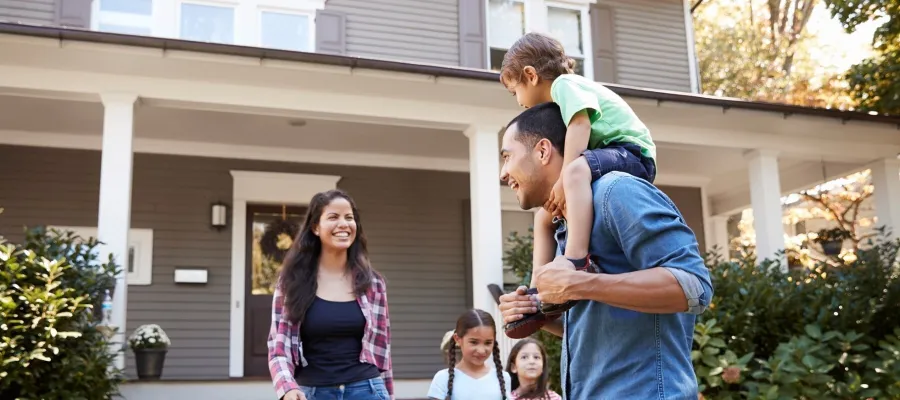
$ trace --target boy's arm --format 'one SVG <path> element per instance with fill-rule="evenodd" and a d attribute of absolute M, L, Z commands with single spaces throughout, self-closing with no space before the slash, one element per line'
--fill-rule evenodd
<path fill-rule="evenodd" d="M 549 322 L 542 327 L 542 329 L 558 337 L 562 337 L 563 333 L 563 328 L 561 320 L 558 319 L 553 321 Z"/>
<path fill-rule="evenodd" d="M 533 229 L 533 261 L 531 279 L 528 287 L 534 287 L 534 271 L 552 261 L 555 254 L 555 241 L 553 237 L 552 222 L 552 216 L 545 208 L 540 208 L 535 214 Z"/>
<path fill-rule="evenodd" d="M 591 123 L 586 110 L 582 109 L 574 115 L 568 124 L 565 140 L 564 149 L 564 154 L 563 169 L 567 166 L 574 160 L 578 158 L 587 148 L 591 131 Z"/>

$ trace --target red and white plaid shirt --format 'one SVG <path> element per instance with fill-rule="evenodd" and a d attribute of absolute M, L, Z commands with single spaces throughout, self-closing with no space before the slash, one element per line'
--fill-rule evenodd
<path fill-rule="evenodd" d="M 279 399 L 291 390 L 300 388 L 294 377 L 295 368 L 300 365 L 306 366 L 307 362 L 303 355 L 302 344 L 300 340 L 300 324 L 294 324 L 285 317 L 284 310 L 284 296 L 278 283 L 274 292 L 273 305 L 272 324 L 268 338 L 268 356 L 270 373 Z M 357 299 L 366 320 L 366 326 L 362 341 L 362 350 L 359 361 L 374 364 L 381 372 L 386 388 L 392 399 L 394 398 L 392 370 L 390 350 L 390 328 L 386 284 L 380 275 L 376 273 L 373 278 L 372 284 L 366 294 Z"/>

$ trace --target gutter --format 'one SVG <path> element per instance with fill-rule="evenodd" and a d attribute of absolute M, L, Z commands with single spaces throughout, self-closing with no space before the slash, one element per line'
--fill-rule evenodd
<path fill-rule="evenodd" d="M 266 59 L 271 59 L 370 69 L 492 82 L 499 83 L 499 73 L 488 70 L 363 58 L 343 55 L 291 51 L 244 46 L 112 33 L 47 26 L 28 25 L 0 21 L 0 34 L 9 34 L 98 43 L 154 48 L 165 50 L 178 50 Z M 620 96 L 654 100 L 658 103 L 671 102 L 721 107 L 724 114 L 729 108 L 780 113 L 786 118 L 792 115 L 805 115 L 835 118 L 844 123 L 848 121 L 863 121 L 892 124 L 900 131 L 900 116 L 871 114 L 857 111 L 807 107 L 768 102 L 752 101 L 680 92 L 637 88 L 630 86 L 603 83 Z"/>

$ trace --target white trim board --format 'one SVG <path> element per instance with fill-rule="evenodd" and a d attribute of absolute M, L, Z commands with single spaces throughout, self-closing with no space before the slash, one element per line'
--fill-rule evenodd
<path fill-rule="evenodd" d="M 134 153 L 171 155 L 286 162 L 306 164 L 337 165 L 380 168 L 390 168 L 455 172 L 469 172 L 469 163 L 467 159 L 438 158 L 423 156 L 379 154 L 356 152 L 253 146 L 204 142 L 141 138 L 134 138 Z M 0 130 L 0 143 L 7 145 L 86 150 L 101 150 L 101 137 L 93 135 Z M 698 175 L 686 175 L 667 173 L 659 173 L 655 181 L 655 185 L 698 187 L 706 185 L 711 178 Z M 511 207 L 518 207 L 513 195 L 506 206 Z"/>
<path fill-rule="evenodd" d="M 134 400 L 185 399 L 247 400 L 272 400 L 275 393 L 271 382 L 252 380 L 220 381 L 164 381 L 127 381 L 121 385 L 121 399 Z M 425 398 L 432 380 L 429 379 L 399 379 L 394 381 L 394 397 L 398 400 Z"/>
<path fill-rule="evenodd" d="M 247 222 L 246 208 L 248 203 L 273 203 L 297 205 L 307 205 L 315 193 L 335 189 L 342 176 L 281 173 L 230 170 L 233 179 L 232 218 L 230 225 L 232 232 L 231 248 L 232 252 L 231 279 L 231 304 L 229 359 L 229 376 L 233 378 L 243 377 L 244 371 L 245 284 L 246 272 L 246 234 L 244 230 Z"/>

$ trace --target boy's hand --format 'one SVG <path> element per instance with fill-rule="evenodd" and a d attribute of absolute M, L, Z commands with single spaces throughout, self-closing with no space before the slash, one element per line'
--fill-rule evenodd
<path fill-rule="evenodd" d="M 560 217 L 564 216 L 566 204 L 564 191 L 561 176 L 554 185 L 548 200 L 544 207 L 553 216 Z"/>

